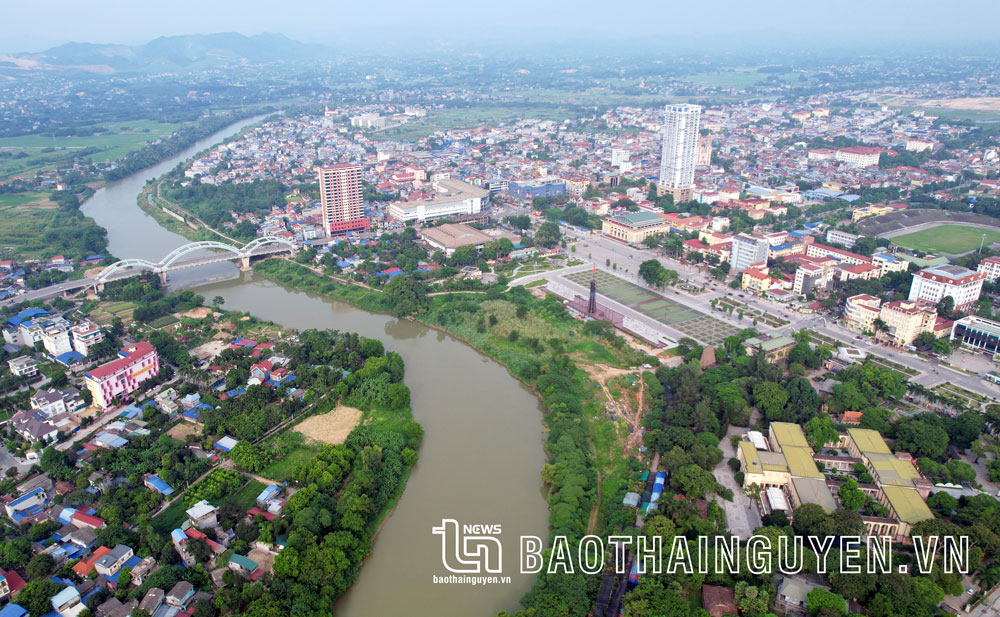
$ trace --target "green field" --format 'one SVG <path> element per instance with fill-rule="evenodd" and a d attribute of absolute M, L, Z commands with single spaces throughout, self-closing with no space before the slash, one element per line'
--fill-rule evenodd
<path fill-rule="evenodd" d="M 82 155 L 95 162 L 104 162 L 115 159 L 174 132 L 180 125 L 145 120 L 119 123 L 106 123 L 95 125 L 93 129 L 104 131 L 96 135 L 61 137 L 40 134 L 0 138 L 0 178 L 51 168 L 71 163 L 74 157 Z"/>
<path fill-rule="evenodd" d="M 891 239 L 893 243 L 916 250 L 934 253 L 941 252 L 951 254 L 958 254 L 978 249 L 985 233 L 986 237 L 984 247 L 1000 240 L 1000 231 L 992 229 L 959 225 L 942 225 L 937 227 L 895 237 Z"/>
<path fill-rule="evenodd" d="M 539 105 L 515 105 L 510 107 L 492 106 L 458 109 L 429 110 L 425 117 L 412 119 L 402 126 L 371 132 L 371 138 L 379 140 L 413 141 L 428 136 L 438 131 L 445 131 L 453 129 L 468 129 L 483 126 L 491 126 L 524 118 L 561 121 L 576 118 L 579 114 L 567 108 L 563 108 Z"/>

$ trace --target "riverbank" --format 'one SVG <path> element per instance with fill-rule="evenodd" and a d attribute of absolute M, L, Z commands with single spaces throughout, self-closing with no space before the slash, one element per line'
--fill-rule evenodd
<path fill-rule="evenodd" d="M 625 369 L 644 363 L 648 358 L 622 344 L 620 338 L 610 338 L 586 330 L 584 324 L 571 318 L 557 299 L 535 297 L 530 291 L 519 287 L 506 292 L 479 295 L 445 294 L 427 298 L 427 306 L 413 318 L 423 325 L 444 332 L 505 367 L 510 374 L 528 386 L 544 405 L 543 420 L 548 430 L 546 445 L 547 462 L 540 472 L 548 490 L 550 534 L 572 537 L 611 531 L 621 522 L 616 514 L 629 474 L 638 469 L 638 460 L 622 455 L 629 431 L 604 414 L 604 405 L 585 368 L 597 364 Z M 338 283 L 291 261 L 273 259 L 257 264 L 254 272 L 284 285 L 344 301 L 369 311 L 390 312 L 385 295 Z M 585 586 L 587 581 L 571 575 L 542 575 L 524 600 L 527 609 L 544 600 L 546 590 L 554 586 Z M 577 614 L 580 608 L 567 605 L 567 614 Z M 566 594 L 557 601 L 570 603 Z"/>
<path fill-rule="evenodd" d="M 150 202 L 151 199 L 155 200 L 151 192 L 156 184 L 146 186 L 138 196 L 136 202 L 139 208 L 154 219 L 158 225 L 193 242 L 209 240 L 219 240 L 218 236 L 205 228 L 194 228 L 182 218 L 178 218 L 165 211 L 163 206 L 157 206 Z"/>

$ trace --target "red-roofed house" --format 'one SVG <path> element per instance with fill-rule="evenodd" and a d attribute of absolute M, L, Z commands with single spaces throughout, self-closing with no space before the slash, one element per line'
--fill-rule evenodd
<path fill-rule="evenodd" d="M 265 360 L 253 365 L 250 370 L 251 377 L 256 378 L 262 381 L 266 380 L 269 376 L 273 368 L 272 363 L 268 360 Z"/>
<path fill-rule="evenodd" d="M 155 376 L 159 370 L 158 357 L 155 348 L 147 342 L 140 342 L 120 350 L 118 359 L 104 364 L 85 373 L 85 382 L 93 397 L 93 404 L 103 409 L 108 408 L 114 398 L 129 394 L 137 389 L 141 383 Z"/>
<path fill-rule="evenodd" d="M 82 560 L 73 566 L 72 570 L 85 579 L 95 568 L 94 565 L 96 561 L 112 550 L 108 547 L 103 546 L 96 548 L 89 559 Z"/>
<path fill-rule="evenodd" d="M 71 520 L 74 525 L 79 528 L 88 527 L 95 530 L 104 528 L 106 526 L 106 522 L 102 519 L 98 517 L 81 512 L 76 512 L 71 516 Z"/>
<path fill-rule="evenodd" d="M 0 599 L 16 595 L 25 585 L 25 581 L 13 570 L 7 571 L 0 570 Z"/>

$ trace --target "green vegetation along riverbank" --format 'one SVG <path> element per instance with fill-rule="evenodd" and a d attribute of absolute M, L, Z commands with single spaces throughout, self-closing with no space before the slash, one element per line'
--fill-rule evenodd
<path fill-rule="evenodd" d="M 544 420 L 548 430 L 545 445 L 548 461 L 541 473 L 549 491 L 551 535 L 578 539 L 587 534 L 608 532 L 622 523 L 616 513 L 628 477 L 638 471 L 638 462 L 622 455 L 619 427 L 605 415 L 588 370 L 596 365 L 622 369 L 641 365 L 646 358 L 610 331 L 587 327 L 569 316 L 561 302 L 552 297 L 540 298 L 520 286 L 507 291 L 495 286 L 483 294 L 447 294 L 428 296 L 425 284 L 406 277 L 397 277 L 380 293 L 354 285 L 343 285 L 288 260 L 271 259 L 256 265 L 255 272 L 295 288 L 318 293 L 370 310 L 412 316 L 426 325 L 449 332 L 505 366 L 510 373 L 533 388 L 546 409 Z M 523 601 L 527 608 L 555 608 L 543 614 L 577 615 L 586 612 L 599 579 L 579 573 L 571 574 L 542 574 Z"/>

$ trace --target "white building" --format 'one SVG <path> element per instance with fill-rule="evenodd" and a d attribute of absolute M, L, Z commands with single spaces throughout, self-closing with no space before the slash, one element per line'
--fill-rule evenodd
<path fill-rule="evenodd" d="M 37 364 L 34 358 L 27 356 L 21 356 L 8 361 L 8 365 L 13 375 L 17 377 L 35 377 L 38 373 Z"/>
<path fill-rule="evenodd" d="M 882 253 L 877 253 L 872 256 L 872 265 L 879 267 L 879 278 L 883 277 L 891 272 L 904 272 L 908 270 L 910 262 L 895 256 Z"/>
<path fill-rule="evenodd" d="M 994 283 L 1000 275 L 1000 257 L 989 257 L 984 259 L 978 264 L 977 271 L 986 274 L 986 280 L 991 283 Z"/>
<path fill-rule="evenodd" d="M 827 242 L 840 244 L 849 249 L 855 245 L 859 237 L 858 235 L 834 229 L 827 230 L 826 238 Z"/>
<path fill-rule="evenodd" d="M 611 152 L 611 166 L 616 167 L 623 172 L 630 171 L 632 168 L 632 164 L 630 161 L 631 152 L 626 149 L 613 148 Z"/>
<path fill-rule="evenodd" d="M 394 202 L 388 207 L 388 215 L 393 219 L 400 222 L 415 221 L 422 221 L 449 216 L 476 214 L 482 211 L 487 202 L 489 190 L 477 187 L 473 185 L 462 181 L 450 179 L 442 179 L 434 182 L 433 188 L 439 194 L 435 197 L 422 200 Z"/>
<path fill-rule="evenodd" d="M 745 233 L 740 233 L 733 237 L 732 241 L 730 262 L 733 273 L 741 273 L 752 265 L 767 262 L 770 246 L 767 238 Z"/>
<path fill-rule="evenodd" d="M 987 274 L 983 272 L 977 272 L 958 266 L 949 264 L 934 266 L 914 273 L 908 300 L 922 299 L 937 304 L 942 298 L 949 296 L 953 298 L 956 311 L 967 311 L 979 297 L 983 282 L 987 278 Z"/>
<path fill-rule="evenodd" d="M 65 324 L 58 323 L 54 323 L 44 328 L 41 339 L 44 347 L 52 356 L 58 356 L 73 350 L 69 332 Z"/>
<path fill-rule="evenodd" d="M 666 189 L 675 192 L 675 201 L 691 200 L 694 184 L 694 175 L 697 156 L 701 106 L 684 104 L 682 105 L 667 105 L 665 109 L 662 137 L 662 151 L 659 184 Z M 686 193 L 682 199 L 678 199 L 678 193 Z"/>
<path fill-rule="evenodd" d="M 104 340 L 103 329 L 88 321 L 74 325 L 70 330 L 73 348 L 80 353 L 86 356 L 91 348 Z"/>
<path fill-rule="evenodd" d="M 838 149 L 835 154 L 835 159 L 844 162 L 853 167 L 869 167 L 878 165 L 882 150 L 874 147 L 857 146 Z"/>

